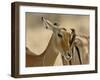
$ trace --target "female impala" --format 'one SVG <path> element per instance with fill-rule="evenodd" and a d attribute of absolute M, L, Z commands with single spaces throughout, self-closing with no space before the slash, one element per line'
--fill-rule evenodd
<path fill-rule="evenodd" d="M 41 19 L 46 28 L 47 29 L 52 31 L 53 33 L 46 49 L 41 55 L 29 55 L 29 53 L 33 53 L 27 48 L 26 53 L 27 54 L 26 59 L 27 59 L 26 62 L 26 66 L 49 66 L 54 65 L 56 59 L 59 53 L 60 54 L 61 54 L 62 59 L 63 63 L 63 65 L 73 64 L 73 61 L 72 63 L 74 55 L 78 55 L 79 56 L 75 58 L 78 58 L 79 63 L 77 64 L 81 64 L 83 63 L 82 58 L 80 54 L 80 52 L 79 48 L 78 43 L 82 41 L 81 40 L 76 38 L 75 35 L 77 34 L 73 34 L 73 29 L 71 29 L 72 31 L 72 33 L 69 33 L 65 28 L 61 28 L 57 27 L 57 25 L 56 24 L 52 24 L 49 20 L 46 20 L 46 19 L 42 17 Z"/>

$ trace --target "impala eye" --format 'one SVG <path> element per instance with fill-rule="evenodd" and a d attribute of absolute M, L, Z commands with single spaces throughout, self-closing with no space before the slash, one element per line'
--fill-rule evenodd
<path fill-rule="evenodd" d="M 58 33 L 58 36 L 62 38 L 62 35 Z"/>

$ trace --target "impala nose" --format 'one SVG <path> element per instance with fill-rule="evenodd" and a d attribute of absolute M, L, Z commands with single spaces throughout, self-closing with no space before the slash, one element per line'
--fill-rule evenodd
<path fill-rule="evenodd" d="M 70 61 L 72 59 L 72 55 L 69 53 L 65 53 L 64 57 L 66 61 Z"/>
<path fill-rule="evenodd" d="M 71 57 L 71 54 L 68 53 L 68 56 Z"/>

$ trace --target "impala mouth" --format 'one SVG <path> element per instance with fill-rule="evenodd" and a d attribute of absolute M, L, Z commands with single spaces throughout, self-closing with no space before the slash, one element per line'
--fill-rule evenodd
<path fill-rule="evenodd" d="M 63 55 L 65 60 L 68 61 L 70 61 L 72 59 L 72 55 L 70 53 L 66 53 Z"/>

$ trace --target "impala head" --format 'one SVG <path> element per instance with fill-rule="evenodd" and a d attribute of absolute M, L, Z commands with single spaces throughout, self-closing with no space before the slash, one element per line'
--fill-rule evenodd
<path fill-rule="evenodd" d="M 62 28 L 56 27 L 59 25 L 57 23 L 53 24 L 49 21 L 42 17 L 41 20 L 42 18 L 43 24 L 47 27 L 45 28 L 53 31 L 53 32 L 54 46 L 56 50 L 60 52 L 62 56 L 65 56 L 63 57 L 67 60 L 70 60 L 72 57 L 72 52 L 71 54 L 69 39 L 70 41 L 70 35 L 68 31 L 64 28 Z"/>

